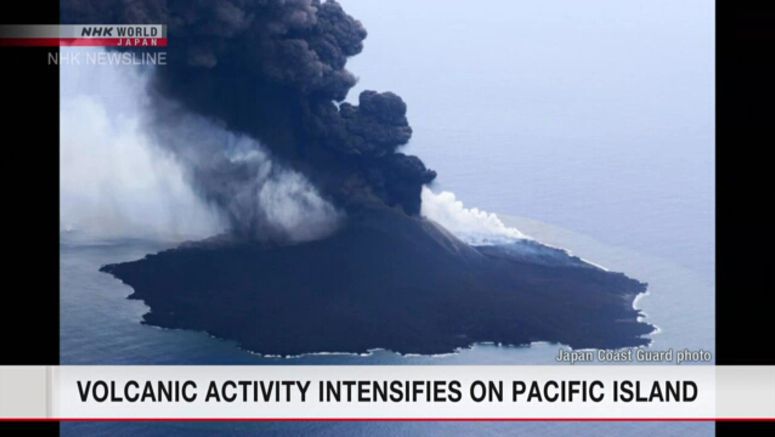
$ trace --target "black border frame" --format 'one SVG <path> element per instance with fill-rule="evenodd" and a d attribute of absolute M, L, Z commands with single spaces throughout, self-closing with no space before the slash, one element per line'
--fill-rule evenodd
<path fill-rule="evenodd" d="M 772 138 L 775 127 L 775 39 L 775 6 L 768 2 L 717 0 L 716 5 L 716 210 L 716 365 L 775 365 L 775 353 L 770 335 L 774 332 L 772 310 L 767 301 L 775 283 L 769 261 L 772 238 L 768 228 L 770 216 L 766 213 L 772 196 L 768 191 L 767 148 L 775 143 Z M 716 424 L 716 436 L 775 435 L 775 422 L 724 422 Z"/>
<path fill-rule="evenodd" d="M 6 208 L 4 228 L 6 233 L 5 258 L 7 280 L 10 285 L 4 289 L 3 298 L 4 315 L 0 319 L 0 332 L 3 349 L 0 365 L 59 365 L 59 67 L 48 64 L 48 53 L 58 53 L 58 48 L 33 47 L 3 47 L 0 51 L 2 61 L 4 110 L 2 115 L 4 164 L 2 173 Z M 3 4 L 0 19 L 3 24 L 59 24 L 60 0 L 37 0 Z M 0 435 L 17 435 L 29 433 L 36 435 L 59 435 L 59 422 L 2 422 L 0 426 Z"/>

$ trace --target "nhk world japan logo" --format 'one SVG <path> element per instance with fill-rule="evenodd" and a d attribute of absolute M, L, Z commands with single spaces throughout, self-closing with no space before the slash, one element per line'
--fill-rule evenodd
<path fill-rule="evenodd" d="M 46 47 L 69 46 L 94 47 L 127 47 L 150 48 L 167 46 L 167 34 L 166 25 L 156 24 L 147 25 L 119 24 L 89 24 L 85 25 L 0 25 L 0 46 L 31 46 Z"/>

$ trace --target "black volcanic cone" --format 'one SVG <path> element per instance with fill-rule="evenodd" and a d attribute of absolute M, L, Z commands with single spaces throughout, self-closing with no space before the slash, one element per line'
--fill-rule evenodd
<path fill-rule="evenodd" d="M 469 246 L 430 221 L 387 208 L 366 209 L 352 215 L 340 231 L 323 240 L 283 246 L 221 238 L 186 245 L 132 262 L 108 265 L 102 268 L 135 289 L 130 298 L 144 300 L 151 309 L 144 322 L 164 327 L 203 330 L 219 337 L 237 340 L 244 348 L 266 354 L 289 355 L 327 351 L 362 353 L 378 347 L 402 353 L 444 353 L 482 341 L 522 346 L 533 341 L 559 342 L 577 348 L 614 348 L 647 344 L 642 335 L 652 332 L 653 326 L 636 321 L 639 313 L 631 307 L 634 297 L 645 290 L 646 285 L 618 273 L 607 272 L 561 252 L 530 242 L 531 250 L 543 249 L 550 257 L 526 256 L 506 246 Z"/>

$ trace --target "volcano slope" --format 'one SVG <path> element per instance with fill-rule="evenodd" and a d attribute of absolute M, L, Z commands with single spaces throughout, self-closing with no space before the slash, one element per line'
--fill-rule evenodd
<path fill-rule="evenodd" d="M 103 270 L 135 289 L 129 298 L 143 300 L 150 308 L 143 322 L 162 327 L 205 331 L 220 338 L 236 340 L 243 348 L 263 354 L 287 356 L 319 352 L 342 352 L 363 353 L 378 347 L 400 353 L 433 354 L 450 352 L 481 342 L 523 346 L 535 341 L 557 342 L 576 348 L 615 348 L 644 345 L 653 326 L 639 321 L 640 312 L 633 308 L 633 300 L 647 286 L 620 273 L 607 272 L 565 252 L 527 239 L 500 246 L 469 246 L 429 219 L 407 215 L 395 208 L 379 207 L 352 212 L 338 232 L 322 240 L 293 244 L 263 243 L 222 236 L 188 244 L 134 261 L 103 266 Z"/>

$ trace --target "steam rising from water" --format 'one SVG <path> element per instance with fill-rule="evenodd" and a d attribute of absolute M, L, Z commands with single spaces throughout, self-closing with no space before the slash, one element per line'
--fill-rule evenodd
<path fill-rule="evenodd" d="M 233 133 L 201 116 L 194 115 L 169 102 L 162 108 L 148 109 L 149 102 L 159 105 L 160 99 L 149 99 L 147 92 L 149 74 L 126 66 L 84 65 L 61 67 L 60 222 L 62 231 L 73 231 L 100 238 L 141 237 L 168 240 L 180 240 L 205 237 L 222 232 L 233 225 L 230 215 L 250 216 L 254 226 L 239 232 L 250 232 L 253 238 L 269 237 L 289 241 L 302 241 L 324 237 L 336 228 L 341 213 L 323 199 L 304 176 L 274 162 L 269 152 L 250 137 Z M 233 172 L 225 182 L 217 179 L 223 171 L 240 172 L 244 175 L 239 185 L 227 183 L 233 181 Z"/>
<path fill-rule="evenodd" d="M 230 231 L 249 239 L 299 242 L 317 239 L 327 236 L 336 229 L 343 214 L 321 197 L 316 188 L 301 174 L 273 160 L 270 152 L 258 141 L 246 135 L 229 131 L 223 125 L 189 112 L 175 103 L 156 98 L 154 111 L 145 116 L 154 119 L 147 122 L 159 146 L 172 153 L 189 177 L 189 181 L 197 193 L 208 202 L 218 206 L 218 210 L 228 223 Z"/>
<path fill-rule="evenodd" d="M 205 237 L 224 230 L 225 224 L 215 211 L 199 199 L 191 189 L 180 167 L 171 157 L 154 147 L 144 128 L 140 109 L 142 93 L 136 91 L 142 77 L 135 71 L 127 68 L 89 67 L 61 66 L 60 138 L 60 227 L 62 231 L 72 231 L 94 238 L 147 238 L 167 240 L 180 240 Z M 70 49 L 62 48 L 63 53 Z"/>
<path fill-rule="evenodd" d="M 496 214 L 484 211 L 477 208 L 465 208 L 461 200 L 457 200 L 454 193 L 446 191 L 435 193 L 425 186 L 422 192 L 422 215 L 438 223 L 467 243 L 475 245 L 502 244 L 529 238 L 515 228 L 506 226 Z"/>

